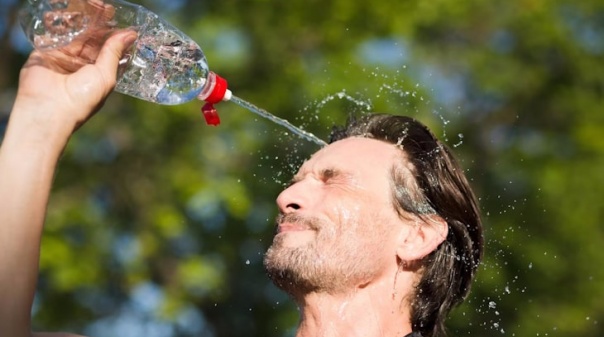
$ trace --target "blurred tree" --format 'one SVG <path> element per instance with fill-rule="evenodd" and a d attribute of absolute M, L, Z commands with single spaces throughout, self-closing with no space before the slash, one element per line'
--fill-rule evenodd
<path fill-rule="evenodd" d="M 598 267 L 604 260 L 599 244 L 604 237 L 600 223 L 604 216 L 599 195 L 604 187 L 604 113 L 604 2 L 596 0 L 578 2 L 567 0 L 456 1 L 446 0 L 427 2 L 401 1 L 353 2 L 344 0 L 289 2 L 271 0 L 175 1 L 149 0 L 140 2 L 175 24 L 202 45 L 212 69 L 228 79 L 233 93 L 324 138 L 334 123 L 342 124 L 349 115 L 374 110 L 412 115 L 429 124 L 460 156 L 481 199 L 487 231 L 488 250 L 474 292 L 449 322 L 452 336 L 602 336 L 604 276 Z M 292 303 L 269 283 L 262 270 L 262 255 L 271 239 L 276 195 L 298 166 L 317 147 L 232 104 L 219 105 L 224 124 L 217 128 L 206 127 L 196 112 L 201 104 L 195 102 L 173 107 L 159 106 L 114 94 L 100 113 L 76 135 L 64 154 L 56 179 L 44 238 L 39 289 L 34 308 L 36 326 L 47 330 L 69 330 L 99 336 L 288 336 L 295 328 L 298 313 Z M 0 131 L 13 101 L 20 66 L 28 53 L 16 23 L 16 1 L 3 0 L 0 10 Z"/>

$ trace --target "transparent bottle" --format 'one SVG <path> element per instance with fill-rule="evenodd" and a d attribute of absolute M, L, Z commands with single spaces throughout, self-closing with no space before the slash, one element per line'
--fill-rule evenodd
<path fill-rule="evenodd" d="M 119 0 L 28 0 L 20 14 L 20 22 L 29 40 L 37 50 L 49 53 L 61 67 L 73 71 L 88 63 L 94 63 L 105 40 L 116 30 L 132 29 L 138 32 L 138 38 L 120 62 L 116 91 L 148 101 L 161 104 L 173 105 L 187 102 L 197 98 L 211 104 L 230 99 L 231 94 L 224 79 L 210 71 L 204 54 L 200 47 L 190 38 L 154 13 L 139 5 Z"/>

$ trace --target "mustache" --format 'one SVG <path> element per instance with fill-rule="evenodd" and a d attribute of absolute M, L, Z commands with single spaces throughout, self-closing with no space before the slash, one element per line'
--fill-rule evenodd
<path fill-rule="evenodd" d="M 312 217 L 303 216 L 299 214 L 291 213 L 284 214 L 280 213 L 282 214 L 278 214 L 275 220 L 275 233 L 277 230 L 279 225 L 283 223 L 288 223 L 298 225 L 302 225 L 312 230 L 319 230 L 321 226 L 320 225 L 320 220 L 316 218 Z"/>

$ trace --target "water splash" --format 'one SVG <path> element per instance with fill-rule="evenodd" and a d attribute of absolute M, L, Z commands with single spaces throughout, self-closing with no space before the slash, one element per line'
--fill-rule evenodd
<path fill-rule="evenodd" d="M 297 135 L 322 147 L 327 145 L 327 143 L 309 132 L 301 129 L 293 125 L 286 120 L 275 116 L 268 112 L 236 96 L 232 96 L 230 101 L 260 116 L 269 120 L 286 128 L 292 132 Z"/>
<path fill-rule="evenodd" d="M 416 93 L 408 90 L 407 90 L 396 88 L 388 84 L 384 83 L 380 86 L 379 90 L 380 92 L 387 91 L 387 92 L 392 94 L 397 95 L 401 98 L 406 98 L 411 95 L 415 98 Z"/>
<path fill-rule="evenodd" d="M 351 102 L 357 106 L 369 112 L 373 108 L 371 103 L 356 98 L 346 93 L 343 89 L 342 91 L 329 95 L 325 97 L 316 104 L 315 109 L 319 110 L 325 106 L 329 102 L 336 99 L 336 98 L 341 100 L 343 99 L 347 100 Z"/>

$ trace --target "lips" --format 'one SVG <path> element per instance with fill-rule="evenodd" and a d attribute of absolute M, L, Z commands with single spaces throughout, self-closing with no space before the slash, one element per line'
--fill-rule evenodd
<path fill-rule="evenodd" d="M 276 219 L 276 233 L 290 232 L 299 231 L 316 230 L 317 228 L 316 219 L 306 217 L 296 214 L 291 213 L 289 214 L 279 214 Z"/>

